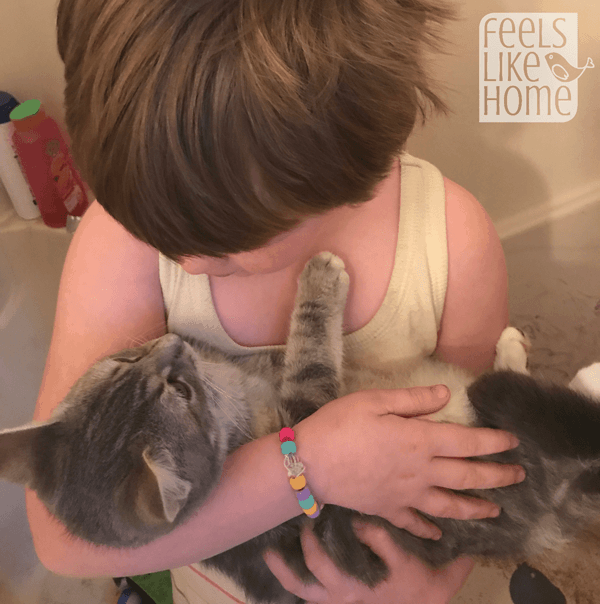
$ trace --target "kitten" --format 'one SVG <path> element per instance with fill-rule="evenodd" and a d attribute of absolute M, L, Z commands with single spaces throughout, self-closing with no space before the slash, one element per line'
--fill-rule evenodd
<path fill-rule="evenodd" d="M 33 488 L 49 510 L 75 535 L 95 543 L 118 547 L 136 547 L 167 533 L 193 515 L 217 485 L 227 453 L 251 440 L 296 424 L 330 400 L 358 389 L 424 386 L 445 382 L 451 390 L 451 401 L 432 419 L 505 429 L 520 438 L 520 447 L 484 459 L 522 465 L 528 473 L 525 482 L 498 489 L 462 492 L 491 500 L 503 509 L 498 519 L 458 520 L 425 516 L 443 530 L 440 541 L 423 540 L 376 517 L 361 517 L 386 528 L 400 546 L 437 568 L 462 555 L 493 557 L 527 557 L 546 548 L 558 548 L 590 524 L 600 507 L 600 403 L 565 387 L 540 382 L 527 375 L 526 338 L 515 328 L 506 328 L 498 342 L 495 372 L 477 377 L 466 371 L 430 358 L 414 369 L 387 374 L 342 365 L 342 320 L 349 280 L 341 260 L 326 252 L 310 260 L 301 275 L 286 350 L 233 357 L 194 339 L 169 334 L 133 349 L 127 349 L 98 361 L 79 379 L 48 421 L 0 432 L 0 477 Z M 325 549 L 341 569 L 373 587 L 388 574 L 384 562 L 356 538 L 350 520 L 359 513 L 328 504 L 314 522 L 303 515 L 203 562 L 231 576 L 245 591 L 250 600 L 261 603 L 299 604 L 304 601 L 284 590 L 265 565 L 261 553 L 268 547 L 280 551 L 294 571 L 307 583 L 316 580 L 303 561 L 299 537 L 301 526 L 308 521 Z"/>

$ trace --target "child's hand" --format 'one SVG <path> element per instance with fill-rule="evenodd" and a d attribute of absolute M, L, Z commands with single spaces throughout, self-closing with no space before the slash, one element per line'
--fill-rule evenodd
<path fill-rule="evenodd" d="M 445 405 L 449 397 L 438 399 L 430 388 L 376 390 L 357 392 L 328 403 L 296 427 L 299 456 L 305 464 L 308 484 L 318 502 L 338 505 L 385 518 L 400 528 L 404 528 L 419 536 L 435 538 L 440 536 L 439 530 L 415 513 L 415 508 L 433 516 L 463 519 L 497 516 L 498 507 L 491 502 L 459 495 L 448 490 L 481 489 L 505 486 L 522 481 L 520 466 L 466 460 L 461 458 L 492 454 L 513 448 L 519 444 L 515 437 L 503 431 L 438 423 L 419 417 L 436 411 Z"/>
<path fill-rule="evenodd" d="M 447 604 L 459 590 L 475 564 L 467 558 L 459 559 L 443 569 L 435 571 L 428 568 L 415 557 L 410 556 L 398 548 L 384 529 L 367 524 L 363 529 L 357 531 L 358 536 L 367 545 L 385 562 L 389 570 L 389 577 L 373 590 L 338 569 L 323 550 L 309 528 L 305 526 L 302 536 L 302 545 L 305 559 L 308 567 L 319 581 L 321 585 L 306 585 L 288 568 L 280 555 L 273 552 L 265 553 L 265 560 L 270 569 L 286 590 L 311 603 L 320 604 L 338 604 L 342 602 L 349 604 L 415 604 Z"/>

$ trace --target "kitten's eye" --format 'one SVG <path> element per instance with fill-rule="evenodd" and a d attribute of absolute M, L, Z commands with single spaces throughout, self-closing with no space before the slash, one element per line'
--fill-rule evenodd
<path fill-rule="evenodd" d="M 134 363 L 140 360 L 141 356 L 139 357 L 113 357 L 113 360 L 124 363 Z"/>
<path fill-rule="evenodd" d="M 138 361 L 145 356 L 143 351 L 134 351 L 136 352 L 124 353 L 125 352 L 117 353 L 109 358 L 113 359 L 115 361 L 125 363 L 134 363 Z"/>
<path fill-rule="evenodd" d="M 190 387 L 186 383 L 179 381 L 170 381 L 169 384 L 176 390 L 177 394 L 183 397 L 188 400 L 191 400 L 192 394 Z"/>

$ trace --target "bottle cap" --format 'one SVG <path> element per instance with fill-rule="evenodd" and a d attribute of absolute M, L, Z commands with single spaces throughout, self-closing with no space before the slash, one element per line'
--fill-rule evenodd
<path fill-rule="evenodd" d="M 19 105 L 19 101 L 9 93 L 4 91 L 0 91 L 0 124 L 2 124 L 10 122 L 10 118 L 9 116 L 12 110 Z"/>
<path fill-rule="evenodd" d="M 81 216 L 74 216 L 70 214 L 67 215 L 66 223 L 66 227 L 67 233 L 74 233 L 81 220 Z"/>
<path fill-rule="evenodd" d="M 32 99 L 24 102 L 19 105 L 10 112 L 10 119 L 12 120 L 16 130 L 21 131 L 32 129 L 36 127 L 46 116 L 44 111 L 41 107 L 41 101 L 36 99 Z"/>

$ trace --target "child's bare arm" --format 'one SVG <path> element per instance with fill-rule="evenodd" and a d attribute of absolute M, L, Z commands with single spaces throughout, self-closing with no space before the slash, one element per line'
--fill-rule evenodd
<path fill-rule="evenodd" d="M 447 290 L 436 352 L 442 360 L 477 371 L 489 370 L 494 360 L 496 343 L 509 320 L 508 299 L 508 281 L 505 257 L 499 237 L 488 215 L 473 195 L 455 183 L 445 178 L 448 251 L 448 279 Z"/>

